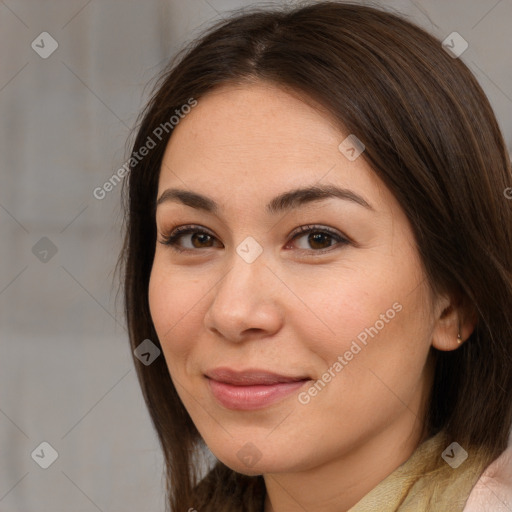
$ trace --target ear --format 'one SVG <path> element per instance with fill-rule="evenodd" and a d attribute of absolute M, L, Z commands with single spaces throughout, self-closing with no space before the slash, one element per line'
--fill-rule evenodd
<path fill-rule="evenodd" d="M 468 313 L 469 307 L 464 308 L 461 302 L 453 298 L 445 297 L 438 302 L 438 313 L 432 336 L 432 346 L 437 349 L 443 351 L 449 351 L 457 349 L 467 340 L 474 330 L 477 322 L 478 316 L 472 307 Z M 458 344 L 458 335 L 460 331 L 461 342 Z"/>

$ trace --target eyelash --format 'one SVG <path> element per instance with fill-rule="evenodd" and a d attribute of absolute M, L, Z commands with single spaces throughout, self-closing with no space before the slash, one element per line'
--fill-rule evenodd
<path fill-rule="evenodd" d="M 299 249 L 299 251 L 308 252 L 312 252 L 316 255 L 330 252 L 336 245 L 343 246 L 351 243 L 347 238 L 342 236 L 334 230 L 323 226 L 313 225 L 305 225 L 297 229 L 291 236 L 292 241 L 306 234 L 313 233 L 320 233 L 330 235 L 328 236 L 337 240 L 338 244 L 334 244 L 327 248 L 318 250 L 312 249 L 309 251 L 306 249 Z M 210 232 L 192 225 L 186 225 L 172 228 L 168 235 L 163 235 L 159 242 L 164 245 L 168 246 L 173 250 L 177 252 L 193 252 L 201 249 L 180 248 L 177 243 L 181 237 L 187 234 L 204 234 L 209 236 L 215 238 Z M 204 249 L 209 249 L 213 247 L 207 247 Z"/>

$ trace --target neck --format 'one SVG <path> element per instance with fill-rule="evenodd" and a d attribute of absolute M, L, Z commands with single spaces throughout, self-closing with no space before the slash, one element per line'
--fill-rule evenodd
<path fill-rule="evenodd" d="M 296 473 L 276 474 L 263 474 L 266 488 L 265 512 L 283 512 L 291 510 L 306 510 L 310 512 L 346 512 L 371 490 L 408 459 L 426 437 L 426 433 L 423 427 L 407 408 L 401 418 L 396 422 L 370 439 L 363 440 L 348 452 L 332 459 L 327 464 Z"/>

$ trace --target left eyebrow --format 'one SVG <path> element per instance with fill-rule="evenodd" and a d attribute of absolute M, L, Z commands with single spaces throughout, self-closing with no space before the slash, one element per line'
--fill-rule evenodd
<path fill-rule="evenodd" d="M 344 188 L 340 188 L 334 185 L 315 185 L 307 187 L 294 189 L 280 194 L 272 199 L 266 206 L 266 211 L 270 214 L 277 215 L 275 214 L 296 208 L 304 204 L 335 198 L 353 202 L 367 209 L 375 212 L 375 210 L 368 201 L 358 194 L 351 190 Z M 157 206 L 165 202 L 170 201 L 179 202 L 193 208 L 202 210 L 213 213 L 218 213 L 219 209 L 219 205 L 212 199 L 198 193 L 180 189 L 166 189 L 157 200 Z"/>

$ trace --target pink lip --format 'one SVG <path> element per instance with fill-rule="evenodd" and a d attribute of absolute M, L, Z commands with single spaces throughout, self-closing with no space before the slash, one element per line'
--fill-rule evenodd
<path fill-rule="evenodd" d="M 210 389 L 213 395 L 220 404 L 229 409 L 240 410 L 251 410 L 263 408 L 282 399 L 302 387 L 311 378 L 307 377 L 296 377 L 286 376 L 262 370 L 248 370 L 239 372 L 226 368 L 218 368 L 206 373 Z"/>

